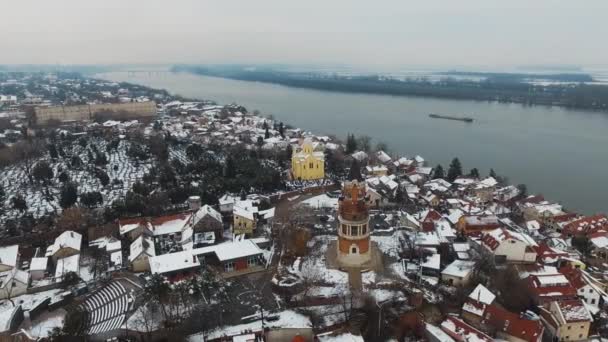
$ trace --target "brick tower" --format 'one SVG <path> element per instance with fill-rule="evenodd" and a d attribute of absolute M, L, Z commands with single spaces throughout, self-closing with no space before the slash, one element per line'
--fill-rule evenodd
<path fill-rule="evenodd" d="M 366 195 L 366 187 L 364 182 L 360 182 L 355 180 L 345 182 L 339 202 L 338 216 L 339 222 L 338 229 L 337 260 L 341 267 L 365 268 L 370 264 L 371 256 L 369 217 Z"/>

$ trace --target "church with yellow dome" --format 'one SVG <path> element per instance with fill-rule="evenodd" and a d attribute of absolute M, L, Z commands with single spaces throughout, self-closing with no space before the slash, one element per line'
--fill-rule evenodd
<path fill-rule="evenodd" d="M 322 179 L 326 176 L 324 170 L 325 164 L 325 157 L 322 144 L 318 142 L 314 142 L 309 138 L 305 138 L 302 144 L 293 149 L 291 165 L 291 177 L 295 180 L 311 180 Z"/>

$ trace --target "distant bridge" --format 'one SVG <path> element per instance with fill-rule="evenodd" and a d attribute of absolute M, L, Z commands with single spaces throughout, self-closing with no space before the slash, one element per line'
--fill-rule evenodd
<path fill-rule="evenodd" d="M 127 72 L 128 77 L 134 77 L 144 75 L 144 77 L 147 73 L 147 76 L 151 77 L 152 76 L 162 76 L 173 72 L 169 70 L 147 70 L 137 69 L 135 70 L 125 70 L 125 72 Z"/>

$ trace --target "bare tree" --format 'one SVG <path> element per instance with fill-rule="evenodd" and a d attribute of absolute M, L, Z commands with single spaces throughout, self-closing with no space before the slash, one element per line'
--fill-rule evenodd
<path fill-rule="evenodd" d="M 12 152 L 14 162 L 20 163 L 20 166 L 28 178 L 29 182 L 32 183 L 34 181 L 32 172 L 35 164 L 38 159 L 46 149 L 44 146 L 42 141 L 38 139 L 32 140 L 23 140 L 16 143 L 11 147 L 11 154 Z"/>
<path fill-rule="evenodd" d="M 301 282 L 303 291 L 302 292 L 302 296 L 303 298 L 307 297 L 311 290 L 315 285 L 321 281 L 322 277 L 319 268 L 313 264 L 308 262 L 304 262 L 303 267 L 300 273 Z"/>

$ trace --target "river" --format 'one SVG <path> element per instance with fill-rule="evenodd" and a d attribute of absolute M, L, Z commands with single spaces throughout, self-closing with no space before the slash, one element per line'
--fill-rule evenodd
<path fill-rule="evenodd" d="M 559 201 L 568 209 L 587 214 L 605 212 L 608 207 L 608 185 L 604 182 L 608 171 L 608 113 L 590 112 L 551 107 L 526 107 L 522 105 L 442 99 L 328 92 L 295 88 L 263 83 L 239 81 L 181 73 L 158 72 L 144 73 L 110 72 L 96 76 L 103 79 L 136 83 L 156 88 L 163 88 L 172 93 L 187 97 L 213 100 L 221 104 L 236 102 L 251 110 L 258 109 L 264 115 L 272 115 L 278 120 L 316 133 L 345 137 L 348 132 L 369 135 L 374 141 L 387 143 L 391 153 L 413 157 L 418 154 L 428 160 L 431 167 L 440 163 L 446 170 L 452 158 L 459 157 L 466 172 L 475 166 L 485 176 L 492 167 L 499 175 L 507 176 L 512 184 L 525 183 L 530 193 L 542 193 L 549 200 Z M 429 113 L 470 116 L 476 119 L 473 123 L 428 118 Z"/>

